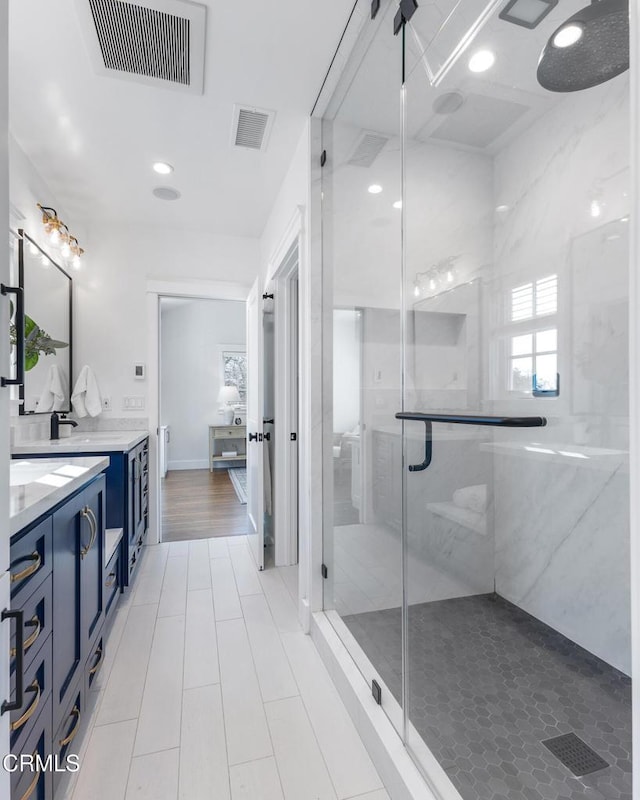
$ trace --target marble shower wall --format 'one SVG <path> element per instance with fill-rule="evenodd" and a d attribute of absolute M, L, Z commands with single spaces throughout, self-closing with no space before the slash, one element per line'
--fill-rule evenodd
<path fill-rule="evenodd" d="M 628 217 L 629 207 L 628 76 L 622 76 L 598 88 L 570 95 L 494 158 L 495 206 L 507 206 L 497 218 L 494 233 L 494 274 L 487 293 L 491 300 L 486 346 L 490 367 L 490 399 L 496 413 L 540 414 L 549 417 L 549 427 L 528 432 L 497 432 L 494 439 L 495 571 L 497 592 L 624 672 L 630 672 L 629 493 L 628 470 Z M 554 274 L 558 275 L 558 312 L 548 317 L 548 327 L 557 327 L 561 396 L 551 399 L 515 397 L 506 392 L 503 363 L 514 331 L 505 315 L 512 287 Z"/>

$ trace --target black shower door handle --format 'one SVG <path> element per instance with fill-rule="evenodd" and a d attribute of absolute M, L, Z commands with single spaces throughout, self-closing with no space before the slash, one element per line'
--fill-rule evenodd
<path fill-rule="evenodd" d="M 432 432 L 432 422 L 481 426 L 519 428 L 527 427 L 545 427 L 548 420 L 544 417 L 516 417 L 473 415 L 432 414 L 420 412 L 397 412 L 395 418 L 402 420 L 423 422 L 425 426 L 425 455 L 422 463 L 408 466 L 410 472 L 422 471 L 427 469 L 431 462 L 433 453 Z"/>

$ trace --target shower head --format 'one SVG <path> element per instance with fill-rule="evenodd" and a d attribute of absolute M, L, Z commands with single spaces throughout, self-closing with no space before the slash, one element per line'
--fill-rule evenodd
<path fill-rule="evenodd" d="M 593 0 L 592 4 L 577 12 L 556 29 L 548 41 L 540 57 L 537 72 L 537 80 L 543 88 L 556 92 L 569 92 L 587 89 L 605 82 L 627 70 L 629 66 L 629 17 L 628 0 Z"/>

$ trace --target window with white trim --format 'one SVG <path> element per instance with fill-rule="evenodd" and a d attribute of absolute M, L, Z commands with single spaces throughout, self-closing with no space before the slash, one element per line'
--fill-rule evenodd
<path fill-rule="evenodd" d="M 508 390 L 513 392 L 531 393 L 534 383 L 534 375 L 536 389 L 540 391 L 555 391 L 557 387 L 558 361 L 558 329 L 553 324 L 553 318 L 557 314 L 558 298 L 558 284 L 557 275 L 551 275 L 516 287 L 511 290 L 510 320 L 512 329 L 517 326 L 519 333 L 512 333 L 509 338 Z"/>

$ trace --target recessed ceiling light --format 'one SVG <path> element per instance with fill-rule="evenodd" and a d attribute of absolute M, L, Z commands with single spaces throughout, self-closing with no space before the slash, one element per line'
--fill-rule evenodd
<path fill-rule="evenodd" d="M 393 203 L 393 208 L 398 209 L 402 209 L 402 204 L 403 206 L 402 200 L 398 200 Z"/>
<path fill-rule="evenodd" d="M 469 70 L 475 73 L 480 73 L 486 71 L 492 67 L 495 62 L 495 55 L 492 51 L 486 50 L 479 50 L 470 59 L 468 64 Z"/>
<path fill-rule="evenodd" d="M 382 186 L 378 184 L 373 184 L 368 187 L 368 192 L 372 194 L 378 194 L 382 192 L 383 190 Z"/>
<path fill-rule="evenodd" d="M 180 192 L 175 189 L 171 187 L 160 186 L 153 189 L 152 192 L 155 197 L 159 199 L 166 200 L 178 200 L 181 196 Z"/>
<path fill-rule="evenodd" d="M 583 36 L 583 27 L 577 24 L 573 23 L 560 28 L 553 38 L 552 42 L 555 47 L 562 48 L 568 47 L 576 43 Z"/>
<path fill-rule="evenodd" d="M 159 162 L 161 161 L 153 163 L 153 168 L 156 173 L 165 175 L 169 174 L 173 172 L 173 166 L 165 162 Z"/>

